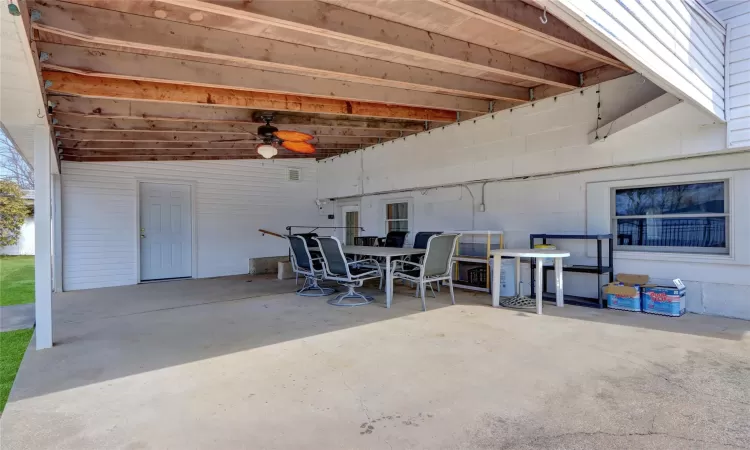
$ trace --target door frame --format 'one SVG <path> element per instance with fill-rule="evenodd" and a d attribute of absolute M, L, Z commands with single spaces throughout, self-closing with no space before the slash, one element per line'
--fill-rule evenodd
<path fill-rule="evenodd" d="M 197 224 L 196 201 L 197 182 L 192 180 L 179 180 L 143 178 L 135 178 L 135 222 L 134 227 L 135 233 L 136 263 L 136 272 L 135 274 L 136 284 L 144 283 L 141 279 L 141 240 L 140 236 L 141 220 L 141 203 L 140 192 L 141 184 L 145 183 L 179 185 L 188 185 L 190 189 L 191 221 L 191 274 L 189 278 L 194 279 L 198 278 L 197 249 Z M 146 282 L 152 282 L 151 280 Z"/>
<path fill-rule="evenodd" d="M 350 212 L 355 211 L 358 213 L 358 226 L 362 228 L 362 215 L 360 205 L 357 201 L 357 203 L 347 203 L 339 205 L 339 216 L 338 227 L 346 227 L 346 212 Z M 343 244 L 346 245 L 345 241 L 346 235 L 346 230 L 343 228 L 341 228 L 340 238 Z"/>

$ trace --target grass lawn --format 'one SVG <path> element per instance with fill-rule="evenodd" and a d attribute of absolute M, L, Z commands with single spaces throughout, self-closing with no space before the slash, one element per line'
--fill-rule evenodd
<path fill-rule="evenodd" d="M 0 256 L 0 306 L 14 305 L 34 302 L 35 295 L 34 286 L 34 256 Z"/>
<path fill-rule="evenodd" d="M 0 412 L 3 411 L 12 387 L 17 372 L 33 332 L 33 328 L 20 330 L 1 332 L 0 335 Z"/>

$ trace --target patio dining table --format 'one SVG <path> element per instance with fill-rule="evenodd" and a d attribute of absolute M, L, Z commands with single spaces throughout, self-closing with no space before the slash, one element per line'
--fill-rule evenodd
<path fill-rule="evenodd" d="M 345 254 L 366 256 L 376 258 L 385 258 L 386 276 L 385 290 L 386 296 L 386 308 L 390 308 L 393 295 L 393 280 L 391 268 L 391 262 L 393 258 L 415 255 L 421 255 L 426 253 L 425 249 L 386 247 L 360 246 L 345 245 L 341 247 Z M 310 250 L 320 250 L 317 248 L 310 248 Z"/>

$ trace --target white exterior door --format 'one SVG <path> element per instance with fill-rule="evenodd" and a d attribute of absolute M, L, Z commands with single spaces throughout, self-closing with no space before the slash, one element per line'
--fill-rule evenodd
<path fill-rule="evenodd" d="M 359 215 L 359 208 L 358 204 L 353 206 L 343 206 L 341 209 L 341 221 L 339 226 L 344 227 L 342 230 L 342 237 L 344 245 L 354 245 L 354 238 L 359 236 L 359 228 L 360 224 Z"/>
<path fill-rule="evenodd" d="M 152 183 L 140 183 L 140 281 L 192 277 L 192 218 L 191 185 Z"/>

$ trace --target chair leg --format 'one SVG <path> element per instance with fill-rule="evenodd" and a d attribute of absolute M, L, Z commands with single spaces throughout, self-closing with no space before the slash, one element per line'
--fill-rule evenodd
<path fill-rule="evenodd" d="M 364 295 L 355 291 L 355 286 L 351 284 L 347 284 L 348 291 L 337 296 L 327 301 L 328 304 L 335 306 L 342 306 L 346 307 L 361 306 L 369 304 L 373 302 L 373 297 Z M 349 299 L 354 299 L 354 301 L 344 302 Z"/>
<path fill-rule="evenodd" d="M 336 292 L 336 289 L 318 286 L 318 279 L 314 277 L 310 276 L 306 276 L 302 287 L 300 290 L 296 291 L 297 295 L 307 297 L 318 297 L 327 296 L 331 295 Z"/>
<path fill-rule="evenodd" d="M 454 290 L 452 278 L 451 276 L 450 278 L 448 278 L 450 294 L 451 296 L 453 306 L 454 305 L 456 304 L 455 301 Z"/>
<path fill-rule="evenodd" d="M 436 294 L 435 291 L 432 286 L 432 282 L 428 283 L 428 285 L 431 290 L 433 298 L 436 298 Z"/>
<path fill-rule="evenodd" d="M 423 311 L 426 311 L 426 306 L 425 293 L 426 289 L 425 282 L 421 281 L 423 282 L 420 282 L 420 288 L 422 303 L 423 307 Z"/>

